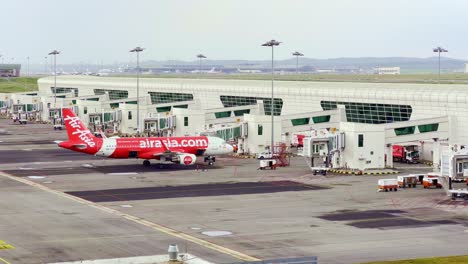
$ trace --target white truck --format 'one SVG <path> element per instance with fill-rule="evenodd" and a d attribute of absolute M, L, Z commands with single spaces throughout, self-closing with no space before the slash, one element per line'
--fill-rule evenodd
<path fill-rule="evenodd" d="M 271 159 L 273 158 L 273 154 L 272 153 L 267 151 L 268 152 L 262 152 L 257 154 L 257 159 L 263 160 L 264 159 Z"/>

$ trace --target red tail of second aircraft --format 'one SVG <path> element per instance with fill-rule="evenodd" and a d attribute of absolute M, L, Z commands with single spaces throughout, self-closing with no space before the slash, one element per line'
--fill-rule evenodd
<path fill-rule="evenodd" d="M 78 151 L 87 153 L 91 154 L 95 154 L 99 149 L 102 143 L 102 139 L 95 137 L 86 127 L 71 109 L 63 109 L 63 118 L 66 128 L 68 136 L 68 141 L 59 143 L 59 146 L 70 149 L 74 149 Z"/>

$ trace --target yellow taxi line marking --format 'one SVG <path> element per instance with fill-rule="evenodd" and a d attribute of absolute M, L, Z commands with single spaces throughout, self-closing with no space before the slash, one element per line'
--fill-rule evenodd
<path fill-rule="evenodd" d="M 0 240 L 0 250 L 7 249 L 14 249 L 14 246 L 13 246 L 2 240 Z"/>
<path fill-rule="evenodd" d="M 0 262 L 1 261 L 6 264 L 10 264 L 11 263 L 2 258 L 0 258 Z"/>
<path fill-rule="evenodd" d="M 219 252 L 236 258 L 245 261 L 259 261 L 261 260 L 251 256 L 216 244 L 190 235 L 165 226 L 131 215 L 112 209 L 66 193 L 52 189 L 40 184 L 28 180 L 24 178 L 16 177 L 0 171 L 0 175 L 5 177 L 28 185 L 57 195 L 100 210 L 111 214 L 119 216 L 134 222 L 151 228 L 171 236 L 179 238 Z"/>

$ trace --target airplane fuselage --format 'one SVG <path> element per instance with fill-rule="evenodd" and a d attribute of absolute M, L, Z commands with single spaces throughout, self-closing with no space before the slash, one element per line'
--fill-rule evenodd
<path fill-rule="evenodd" d="M 206 156 L 205 159 L 209 164 L 213 164 L 215 160 L 213 156 L 218 155 L 227 154 L 233 151 L 233 147 L 225 142 L 223 139 L 217 137 L 201 136 L 173 137 L 143 137 L 121 138 L 110 138 L 96 137 L 87 129 L 74 112 L 69 109 L 62 109 L 68 136 L 68 141 L 60 142 L 58 145 L 63 148 L 92 155 L 118 159 L 137 158 L 145 160 L 144 164 L 149 165 L 149 160 L 153 159 L 189 165 L 194 164 L 196 160 L 196 156 Z"/>

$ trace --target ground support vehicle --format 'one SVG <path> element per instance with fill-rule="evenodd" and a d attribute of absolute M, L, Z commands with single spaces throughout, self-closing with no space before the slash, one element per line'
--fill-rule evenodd
<path fill-rule="evenodd" d="M 423 180 L 423 188 L 427 189 L 428 188 L 442 188 L 442 184 L 440 182 L 438 178 L 432 177 L 425 177 Z"/>
<path fill-rule="evenodd" d="M 326 176 L 329 169 L 330 168 L 322 167 L 311 167 L 311 168 L 313 175 L 315 175 L 319 174 L 325 176 Z"/>
<path fill-rule="evenodd" d="M 410 187 L 416 188 L 417 182 L 418 184 L 419 179 L 417 175 L 407 175 L 403 176 L 398 176 L 397 178 L 399 187 L 402 188 L 407 188 L 405 187 L 412 188 Z"/>
<path fill-rule="evenodd" d="M 466 200 L 468 200 L 468 190 L 466 189 L 453 189 L 448 191 L 451 197 L 451 200 L 461 199 Z"/>
<path fill-rule="evenodd" d="M 398 161 L 408 163 L 418 163 L 419 161 L 419 155 L 418 146 L 414 145 L 407 146 L 397 145 L 393 145 L 392 153 L 393 159 L 394 161 Z"/>
<path fill-rule="evenodd" d="M 260 165 L 258 169 L 263 170 L 267 169 L 268 168 L 273 169 L 271 170 L 276 170 L 277 165 L 277 161 L 274 159 L 263 159 L 261 160 L 260 161 Z"/>
<path fill-rule="evenodd" d="M 396 179 L 379 179 L 378 182 L 378 191 L 386 191 L 384 192 L 393 191 L 397 191 L 398 189 L 398 180 Z"/>

